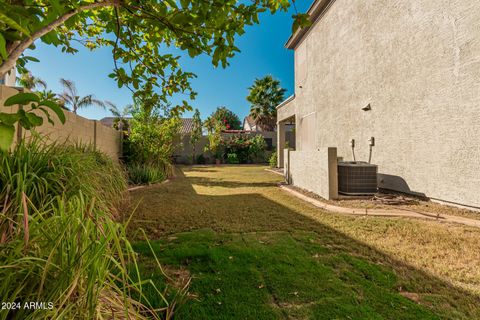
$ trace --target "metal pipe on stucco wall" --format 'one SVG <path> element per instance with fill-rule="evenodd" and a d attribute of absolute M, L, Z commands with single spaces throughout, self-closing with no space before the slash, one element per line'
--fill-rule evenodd
<path fill-rule="evenodd" d="M 355 139 L 351 139 L 350 142 L 351 150 L 352 148 L 353 161 L 356 161 L 355 152 Z"/>
<path fill-rule="evenodd" d="M 372 137 L 368 140 L 369 142 L 369 158 L 368 163 L 370 164 L 371 162 L 373 146 L 375 146 L 375 139 L 376 138 Z"/>

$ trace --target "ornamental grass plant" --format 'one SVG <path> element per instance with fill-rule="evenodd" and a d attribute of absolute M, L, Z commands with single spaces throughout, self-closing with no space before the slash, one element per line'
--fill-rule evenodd
<path fill-rule="evenodd" d="M 47 145 L 39 138 L 34 138 L 31 142 L 18 144 L 11 152 L 0 153 L 0 280 L 0 301 L 10 303 L 9 308 L 0 310 L 0 319 L 41 319 L 45 318 L 84 319 L 97 319 L 112 318 L 119 319 L 168 318 L 172 315 L 169 303 L 152 282 L 141 278 L 135 254 L 125 234 L 126 224 L 118 223 L 114 217 L 123 200 L 127 185 L 125 173 L 119 164 L 89 146 L 70 146 L 58 144 Z M 162 308 L 153 310 L 142 292 L 144 286 L 157 290 L 164 303 Z M 33 301 L 34 307 L 29 307 Z"/>

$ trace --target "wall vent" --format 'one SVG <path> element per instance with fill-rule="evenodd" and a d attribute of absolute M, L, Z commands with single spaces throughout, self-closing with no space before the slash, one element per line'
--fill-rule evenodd
<path fill-rule="evenodd" d="M 354 161 L 349 162 L 338 162 L 338 181 L 339 193 L 349 195 L 371 195 L 377 193 L 377 173 L 378 169 L 377 165 L 370 164 L 366 162 Z"/>

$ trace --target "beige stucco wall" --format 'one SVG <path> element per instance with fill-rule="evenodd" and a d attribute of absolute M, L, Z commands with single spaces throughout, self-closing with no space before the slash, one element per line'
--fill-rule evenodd
<path fill-rule="evenodd" d="M 176 137 L 174 141 L 175 148 L 174 151 L 174 155 L 177 163 L 188 164 L 192 164 L 192 156 L 193 150 L 192 146 L 190 142 L 190 134 L 183 134 Z M 206 157 L 211 157 L 211 154 L 209 152 L 205 153 L 205 147 L 208 143 L 208 139 L 206 136 L 202 136 L 196 144 L 195 151 L 196 156 L 202 154 Z"/>
<path fill-rule="evenodd" d="M 321 148 L 319 150 L 293 151 L 285 148 L 285 164 L 284 171 L 286 175 L 286 180 L 293 185 L 301 186 L 302 188 L 315 193 L 326 199 L 336 199 L 338 195 L 337 164 L 337 152 L 336 148 Z"/>
<path fill-rule="evenodd" d="M 321 19 L 313 26 L 308 34 L 295 50 L 295 100 L 279 109 L 279 120 L 293 112 L 296 116 L 297 134 L 297 150 L 312 150 L 324 147 L 337 147 L 339 156 L 351 159 L 349 140 L 353 138 L 357 141 L 357 160 L 368 160 L 368 138 L 374 136 L 376 140 L 372 161 L 379 165 L 379 183 L 381 187 L 424 194 L 432 198 L 480 208 L 480 2 L 476 0 L 367 0 L 336 0 Z M 361 111 L 370 102 L 372 111 Z M 305 117 L 314 117 L 313 128 L 311 119 Z"/>
<path fill-rule="evenodd" d="M 51 117 L 55 124 L 53 126 L 44 119 L 43 125 L 35 128 L 35 130 L 45 136 L 48 141 L 54 141 L 59 143 L 68 142 L 73 143 L 90 144 L 95 145 L 97 149 L 105 153 L 114 159 L 118 159 L 121 155 L 121 133 L 112 128 L 102 125 L 99 121 L 87 119 L 65 110 L 66 122 L 63 126 L 54 113 L 51 113 Z M 17 112 L 18 106 L 8 107 L 3 107 L 3 102 L 9 97 L 19 92 L 13 88 L 6 86 L 0 86 L 0 107 L 7 112 Z M 22 138 L 27 138 L 31 135 L 29 131 L 23 130 L 21 134 Z M 43 116 L 43 112 L 38 112 L 38 115 Z M 18 135 L 18 129 L 16 134 Z"/>

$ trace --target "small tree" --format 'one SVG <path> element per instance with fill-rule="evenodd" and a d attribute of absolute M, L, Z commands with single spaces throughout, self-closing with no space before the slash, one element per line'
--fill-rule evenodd
<path fill-rule="evenodd" d="M 195 110 L 192 121 L 192 129 L 190 137 L 190 143 L 192 147 L 192 163 L 195 164 L 196 162 L 196 146 L 197 142 L 201 139 L 202 135 L 202 122 L 200 117 L 200 113 L 198 109 L 195 109 Z"/>
<path fill-rule="evenodd" d="M 255 79 L 254 84 L 249 89 L 249 94 L 246 99 L 251 103 L 250 116 L 255 120 L 256 124 L 261 126 L 265 131 L 273 131 L 276 125 L 276 106 L 284 100 L 285 89 L 280 87 L 280 82 L 271 76 L 266 76 L 260 79 Z"/>
<path fill-rule="evenodd" d="M 178 132 L 180 121 L 179 116 L 164 117 L 160 115 L 160 108 L 156 107 L 150 111 L 146 111 L 145 108 L 137 105 L 132 110 L 131 128 L 128 140 L 129 140 L 131 153 L 129 161 L 139 164 L 145 164 L 161 168 L 167 171 L 170 166 L 174 148 L 174 139 Z"/>
<path fill-rule="evenodd" d="M 213 155 L 216 160 L 220 160 L 222 157 L 222 136 L 221 138 L 222 126 L 218 122 L 213 129 L 209 130 L 208 131 L 208 143 L 206 147 L 205 146 L 205 151 L 210 151 Z"/>
<path fill-rule="evenodd" d="M 221 130 L 237 130 L 241 129 L 241 123 L 239 117 L 225 106 L 219 107 L 209 116 L 205 122 L 205 126 L 209 132 L 210 131 L 214 130 L 217 125 L 221 125 Z"/>

